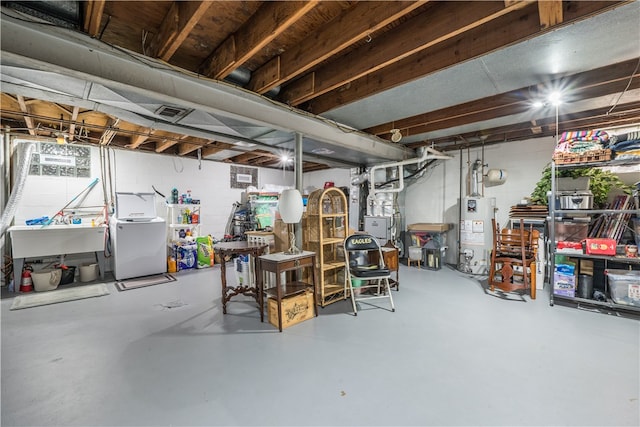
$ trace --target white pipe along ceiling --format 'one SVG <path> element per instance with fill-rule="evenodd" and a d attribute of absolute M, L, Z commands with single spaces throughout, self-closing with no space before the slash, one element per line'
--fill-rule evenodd
<path fill-rule="evenodd" d="M 269 148 L 271 152 L 293 151 L 295 147 L 295 132 L 303 134 L 304 159 L 321 158 L 336 167 L 370 165 L 386 161 L 400 161 L 415 156 L 415 151 L 321 117 L 316 116 L 220 81 L 212 80 L 177 69 L 161 61 L 148 58 L 122 48 L 117 48 L 77 32 L 36 22 L 21 20 L 15 12 L 3 10 L 1 47 L 2 63 L 0 67 L 3 90 L 14 94 L 85 107 L 116 115 L 141 126 L 169 130 L 231 143 L 255 143 Z M 158 114 L 158 109 L 165 105 L 184 109 L 186 113 L 170 120 Z"/>

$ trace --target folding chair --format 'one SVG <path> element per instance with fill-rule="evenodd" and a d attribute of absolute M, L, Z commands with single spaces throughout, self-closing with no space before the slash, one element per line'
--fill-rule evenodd
<path fill-rule="evenodd" d="M 354 313 L 357 317 L 357 301 L 364 301 L 384 298 L 388 299 L 391 307 L 391 311 L 395 311 L 389 283 L 390 271 L 384 264 L 384 258 L 379 244 L 376 238 L 370 235 L 364 234 L 354 234 L 345 239 L 344 244 L 345 258 L 347 274 L 347 280 L 350 291 L 351 299 Z M 377 264 L 370 264 L 370 259 L 378 259 Z M 378 257 L 372 257 L 371 254 L 377 252 Z M 359 286 L 354 286 L 354 281 L 358 281 Z"/>

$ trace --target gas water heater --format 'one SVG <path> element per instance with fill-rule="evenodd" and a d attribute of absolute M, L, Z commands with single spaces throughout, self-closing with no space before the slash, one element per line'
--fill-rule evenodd
<path fill-rule="evenodd" d="M 459 270 L 468 273 L 481 275 L 488 274 L 490 259 L 490 255 L 493 243 L 492 224 L 492 219 L 494 215 L 496 203 L 496 198 L 489 198 L 468 196 L 461 200 L 462 208 L 460 226 L 460 266 Z"/>

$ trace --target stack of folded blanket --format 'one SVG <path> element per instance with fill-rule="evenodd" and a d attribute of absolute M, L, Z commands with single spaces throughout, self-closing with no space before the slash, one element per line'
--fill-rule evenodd
<path fill-rule="evenodd" d="M 609 141 L 608 149 L 609 147 L 615 155 L 614 161 L 640 161 L 640 131 L 636 131 L 617 135 L 612 135 Z"/>
<path fill-rule="evenodd" d="M 590 130 L 588 131 L 580 131 L 566 132 L 562 133 L 561 137 L 555 149 L 556 154 L 560 152 L 564 153 L 583 154 L 590 151 L 605 149 L 609 141 L 609 136 L 606 131 L 598 130 Z"/>

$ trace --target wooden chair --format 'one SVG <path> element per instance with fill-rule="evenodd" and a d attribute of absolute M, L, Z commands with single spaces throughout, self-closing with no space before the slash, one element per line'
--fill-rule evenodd
<path fill-rule="evenodd" d="M 519 228 L 500 230 L 496 221 L 492 218 L 493 245 L 489 275 L 489 287 L 492 292 L 496 287 L 505 292 L 512 292 L 518 290 L 529 290 L 532 299 L 536 298 L 535 262 L 538 246 L 539 231 L 530 229 L 525 231 L 523 219 L 520 220 Z"/>

